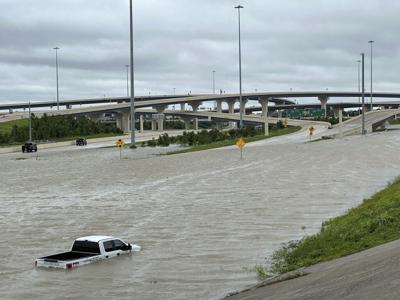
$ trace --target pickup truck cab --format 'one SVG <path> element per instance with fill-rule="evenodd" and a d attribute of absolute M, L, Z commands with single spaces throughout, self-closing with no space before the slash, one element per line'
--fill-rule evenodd
<path fill-rule="evenodd" d="M 120 239 L 109 236 L 89 236 L 76 239 L 73 244 L 71 251 L 38 258 L 35 262 L 36 267 L 67 269 L 71 269 L 96 262 L 102 260 L 118 256 L 125 254 L 129 254 L 133 251 L 140 251 L 141 247 L 137 245 L 127 243 Z"/>

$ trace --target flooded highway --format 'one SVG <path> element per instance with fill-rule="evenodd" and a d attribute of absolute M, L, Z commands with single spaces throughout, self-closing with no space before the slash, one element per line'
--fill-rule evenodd
<path fill-rule="evenodd" d="M 116 148 L 42 151 L 37 154 L 0 154 L 0 299 L 220 299 L 229 292 L 241 289 L 256 282 L 255 265 L 264 263 L 266 258 L 284 242 L 317 232 L 323 221 L 343 213 L 383 187 L 400 174 L 400 132 L 394 131 L 370 135 L 311 143 L 296 142 L 280 143 L 273 140 L 257 142 L 245 149 L 242 162 L 238 150 L 231 147 L 172 156 L 157 155 L 162 149 L 139 148 L 135 151 L 125 150 L 121 161 Z M 34 269 L 34 260 L 38 257 L 68 250 L 75 238 L 93 234 L 110 235 L 142 245 L 142 252 L 105 261 L 70 271 L 38 270 Z"/>

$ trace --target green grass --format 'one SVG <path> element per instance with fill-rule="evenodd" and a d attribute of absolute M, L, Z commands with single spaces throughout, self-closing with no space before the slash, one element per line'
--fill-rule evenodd
<path fill-rule="evenodd" d="M 305 238 L 299 241 L 293 241 L 286 244 L 280 249 L 273 254 L 271 262 L 271 273 L 283 273 L 307 266 L 345 256 L 379 245 L 395 240 L 400 238 L 400 179 L 398 179 L 383 190 L 366 200 L 359 206 L 350 210 L 347 214 L 330 220 L 324 223 L 319 233 Z"/>
<path fill-rule="evenodd" d="M 15 120 L 4 122 L 0 122 L 0 134 L 7 134 L 11 133 L 12 129 L 13 126 L 16 125 L 20 127 L 24 126 L 28 126 L 28 119 L 17 119 L 19 120 Z"/>
<path fill-rule="evenodd" d="M 391 119 L 390 121 L 389 119 L 389 124 L 393 125 L 397 125 L 400 124 L 400 119 Z"/>
<path fill-rule="evenodd" d="M 237 139 L 230 139 L 228 140 L 220 141 L 202 145 L 198 145 L 188 148 L 181 150 L 170 152 L 165 155 L 181 154 L 184 153 L 201 151 L 210 149 L 217 148 L 234 145 Z M 246 143 L 253 142 L 269 138 L 288 134 L 296 132 L 302 128 L 299 126 L 293 126 L 295 127 L 290 127 L 282 129 L 275 130 L 271 130 L 269 136 L 267 137 L 263 134 L 258 135 L 251 137 L 244 138 Z"/>

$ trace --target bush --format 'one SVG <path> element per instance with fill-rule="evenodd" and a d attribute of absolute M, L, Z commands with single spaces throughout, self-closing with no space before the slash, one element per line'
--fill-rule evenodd
<path fill-rule="evenodd" d="M 112 124 L 108 124 L 98 123 L 85 117 L 61 116 L 47 116 L 45 113 L 42 118 L 38 118 L 32 113 L 32 140 L 45 140 L 70 137 L 85 136 L 102 133 L 110 133 L 121 134 L 122 131 Z M 9 135 L 0 135 L 0 143 L 4 144 L 16 142 L 23 142 L 27 140 L 29 136 L 29 128 L 27 125 L 21 126 L 14 125 Z"/>

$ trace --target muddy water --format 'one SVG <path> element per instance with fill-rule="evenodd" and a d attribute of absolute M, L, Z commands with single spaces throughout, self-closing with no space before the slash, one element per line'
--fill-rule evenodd
<path fill-rule="evenodd" d="M 400 131 L 367 136 L 307 144 L 259 142 L 246 150 L 242 162 L 236 149 L 224 149 L 174 156 L 151 156 L 142 149 L 128 155 L 121 162 L 115 149 L 99 149 L 72 151 L 42 151 L 37 158 L 28 155 L 26 160 L 17 160 L 22 154 L 0 155 L 0 299 L 219 299 L 228 292 L 240 289 L 257 281 L 253 267 L 262 262 L 282 242 L 301 237 L 304 233 L 301 227 L 306 226 L 305 233 L 309 234 L 318 230 L 322 221 L 342 213 L 385 185 L 400 173 Z M 75 237 L 94 234 L 114 235 L 142 245 L 143 252 L 102 262 L 68 272 L 60 271 L 35 270 L 33 264 L 35 257 L 67 250 Z"/>

